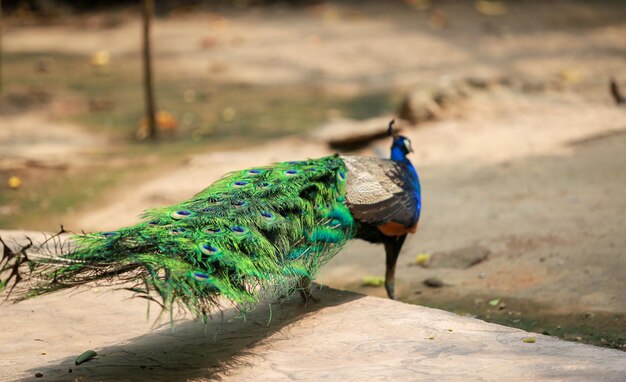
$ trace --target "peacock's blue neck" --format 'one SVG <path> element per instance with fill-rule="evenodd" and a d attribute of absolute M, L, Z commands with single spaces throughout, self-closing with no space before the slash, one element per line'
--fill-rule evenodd
<path fill-rule="evenodd" d="M 410 164 L 410 162 L 407 157 L 405 152 L 403 146 L 394 142 L 394 143 L 391 149 L 391 160 L 397 161 Z"/>
<path fill-rule="evenodd" d="M 417 207 L 415 213 L 415 222 L 419 221 L 419 217 L 421 212 L 421 188 L 418 174 L 416 170 L 407 156 L 403 145 L 394 143 L 391 149 L 391 157 L 390 159 L 395 161 L 400 162 L 406 165 L 412 174 L 413 179 L 411 180 L 415 188 L 414 196 L 417 200 Z"/>
<path fill-rule="evenodd" d="M 411 162 L 408 158 L 402 146 L 394 144 L 391 150 L 391 158 L 389 159 L 405 164 L 410 170 L 414 176 L 419 190 L 419 178 L 417 172 Z"/>

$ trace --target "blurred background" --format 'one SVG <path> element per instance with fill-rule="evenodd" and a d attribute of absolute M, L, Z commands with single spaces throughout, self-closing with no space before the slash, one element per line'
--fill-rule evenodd
<path fill-rule="evenodd" d="M 271 162 L 347 152 L 387 157 L 389 141 L 383 137 L 387 122 L 393 117 L 416 148 L 412 160 L 422 175 L 424 206 L 420 229 L 407 243 L 398 264 L 397 287 L 400 301 L 436 307 L 511 326 L 626 351 L 626 98 L 626 8 L 625 1 L 540 0 L 270 1 L 140 1 L 3 0 L 0 77 L 0 229 L 57 231 L 61 225 L 74 232 L 113 229 L 136 222 L 142 210 L 188 198 L 228 171 Z M 383 248 L 356 242 L 324 268 L 320 283 L 383 297 L 384 252 Z M 150 42 L 152 90 L 146 90 L 146 39 Z M 146 113 L 149 98 L 155 113 Z"/>

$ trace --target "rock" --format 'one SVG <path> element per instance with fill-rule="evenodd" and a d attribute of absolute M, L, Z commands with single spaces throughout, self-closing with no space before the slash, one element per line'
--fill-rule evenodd
<path fill-rule="evenodd" d="M 447 108 L 450 108 L 457 104 L 460 100 L 469 96 L 470 91 L 464 83 L 460 82 L 455 82 L 448 81 L 435 85 L 421 85 L 414 90 L 407 93 L 400 105 L 398 112 L 398 117 L 413 124 L 440 119 Z"/>
<path fill-rule="evenodd" d="M 622 95 L 619 85 L 615 79 L 611 77 L 609 86 L 611 95 L 617 105 L 626 105 L 626 96 Z"/>
<path fill-rule="evenodd" d="M 547 90 L 547 86 L 546 82 L 539 80 L 527 80 L 522 83 L 521 88 L 520 90 L 525 93 L 541 93 Z"/>
<path fill-rule="evenodd" d="M 444 286 L 444 284 L 442 280 L 436 277 L 431 277 L 424 280 L 423 283 L 425 285 L 432 288 L 439 288 Z"/>
<path fill-rule="evenodd" d="M 441 116 L 442 112 L 441 106 L 436 102 L 432 91 L 428 89 L 424 90 L 417 90 L 406 95 L 400 106 L 398 113 L 399 118 L 407 121 L 412 124 L 416 124 L 437 119 Z"/>
<path fill-rule="evenodd" d="M 451 251 L 443 252 L 437 252 L 433 253 L 430 263 L 430 268 L 443 268 L 464 269 L 469 268 L 487 260 L 492 252 L 489 249 L 477 244 L 460 248 Z"/>
<path fill-rule="evenodd" d="M 385 116 L 362 121 L 358 121 L 347 119 L 339 119 L 332 121 L 313 132 L 310 137 L 316 140 L 326 142 L 333 150 L 355 150 L 365 147 L 375 140 L 382 139 L 387 137 L 388 124 L 394 118 L 391 116 Z M 402 123 L 397 121 L 394 127 L 394 131 L 400 132 L 403 128 Z"/>
<path fill-rule="evenodd" d="M 464 80 L 470 87 L 483 90 L 493 87 L 496 81 L 480 77 L 468 77 Z"/>
<path fill-rule="evenodd" d="M 442 85 L 438 87 L 432 91 L 433 99 L 437 104 L 443 108 L 451 107 L 462 99 L 468 97 L 471 91 L 464 84 L 460 82 L 454 83 L 449 83 Z"/>

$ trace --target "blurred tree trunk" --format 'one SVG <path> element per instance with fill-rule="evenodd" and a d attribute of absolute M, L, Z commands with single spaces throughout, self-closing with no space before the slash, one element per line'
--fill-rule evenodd
<path fill-rule="evenodd" d="M 2 94 L 3 86 L 3 79 L 2 75 L 3 63 L 3 49 L 2 44 L 3 30 L 4 24 L 2 8 L 2 0 L 0 0 L 0 95 Z"/>
<path fill-rule="evenodd" d="M 143 13 L 143 58 L 144 80 L 145 103 L 146 109 L 146 120 L 148 124 L 148 138 L 154 140 L 157 136 L 157 131 L 155 111 L 155 104 L 153 87 L 152 74 L 151 49 L 150 44 L 150 24 L 154 9 L 154 0 L 143 0 L 142 15 Z"/>

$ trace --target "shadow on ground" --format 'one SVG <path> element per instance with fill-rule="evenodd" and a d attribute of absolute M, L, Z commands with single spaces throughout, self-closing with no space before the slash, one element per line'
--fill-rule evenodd
<path fill-rule="evenodd" d="M 195 321 L 177 322 L 173 328 L 161 328 L 153 333 L 130 339 L 127 343 L 96 349 L 98 356 L 90 361 L 79 366 L 74 365 L 75 357 L 64 358 L 55 365 L 46 367 L 39 367 L 29 370 L 30 376 L 41 372 L 47 381 L 90 380 L 143 381 L 185 381 L 197 378 L 211 378 L 218 373 L 228 375 L 229 370 L 250 364 L 254 356 L 247 350 L 261 343 L 274 334 L 289 330 L 290 326 L 299 320 L 323 309 L 359 299 L 365 296 L 324 288 L 314 294 L 320 298 L 320 302 L 310 302 L 304 306 L 299 296 L 294 296 L 285 302 L 270 304 L 261 304 L 244 319 L 240 318 L 237 311 L 230 309 L 205 324 Z M 36 380 L 42 379 L 29 377 L 19 381 Z"/>

